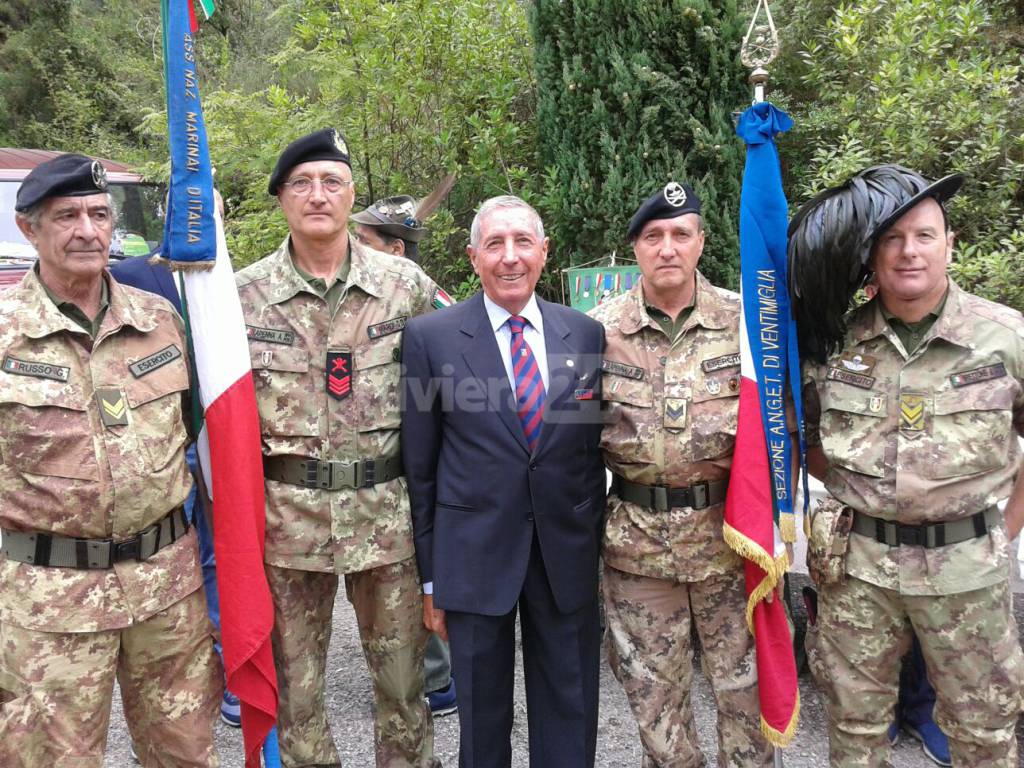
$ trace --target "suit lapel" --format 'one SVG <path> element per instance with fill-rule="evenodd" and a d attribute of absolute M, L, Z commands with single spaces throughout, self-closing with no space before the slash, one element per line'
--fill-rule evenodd
<path fill-rule="evenodd" d="M 569 345 L 570 330 L 557 313 L 549 309 L 550 304 L 538 298 L 538 302 L 544 321 L 544 333 L 548 374 L 548 389 L 545 403 L 542 430 L 537 443 L 537 453 L 541 450 L 557 425 L 557 412 L 563 409 L 565 401 L 572 396 L 578 378 L 576 354 Z"/>
<path fill-rule="evenodd" d="M 475 305 L 467 315 L 460 330 L 468 338 L 462 352 L 465 362 L 475 377 L 482 383 L 488 396 L 487 407 L 495 408 L 502 422 L 526 453 L 530 451 L 517 413 L 513 407 L 514 398 L 495 335 L 490 323 L 483 301 L 482 293 L 478 293 L 471 300 Z M 491 397 L 491 392 L 496 392 L 496 398 Z"/>

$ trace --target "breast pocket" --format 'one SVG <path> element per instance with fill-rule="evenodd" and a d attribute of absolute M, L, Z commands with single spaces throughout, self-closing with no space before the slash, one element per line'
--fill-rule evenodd
<path fill-rule="evenodd" d="M 38 379 L 27 379 L 24 383 L 7 376 L 0 383 L 0 454 L 4 463 L 24 473 L 83 480 L 97 480 L 99 475 L 86 397 L 74 384 Z"/>
<path fill-rule="evenodd" d="M 926 477 L 941 479 L 972 475 L 1002 467 L 1010 455 L 1010 441 L 1017 438 L 1012 424 L 1013 386 L 1010 379 L 983 383 L 936 394 L 934 401 L 934 420 L 927 440 L 922 442 L 921 471 Z"/>
<path fill-rule="evenodd" d="M 368 431 L 386 429 L 397 429 L 400 425 L 400 377 L 401 371 L 399 339 L 396 335 L 386 337 L 375 343 L 358 348 L 355 352 L 353 365 L 354 369 L 353 385 L 356 404 L 360 418 L 359 431 Z"/>
<path fill-rule="evenodd" d="M 657 427 L 653 404 L 653 388 L 651 383 L 643 380 L 639 381 L 605 373 L 602 378 L 602 398 L 606 406 L 605 424 L 602 431 L 601 448 L 614 456 L 618 463 L 631 463 L 650 464 L 654 462 L 654 437 Z"/>
<path fill-rule="evenodd" d="M 308 350 L 294 348 L 270 347 L 263 348 L 251 346 L 250 350 L 261 429 L 264 434 L 283 437 L 319 435 L 319 405 L 322 401 L 315 389 L 315 371 L 311 370 Z"/>
<path fill-rule="evenodd" d="M 739 374 L 735 371 L 707 374 L 700 385 L 696 387 L 692 395 L 692 411 L 690 415 L 692 452 L 695 461 L 715 459 L 731 454 L 734 448 L 738 419 Z"/>
<path fill-rule="evenodd" d="M 163 468 L 176 457 L 187 439 L 187 434 L 184 426 L 183 397 L 189 386 L 187 370 L 183 359 L 179 359 L 125 385 L 125 395 L 132 412 L 131 432 L 135 439 L 136 447 L 143 459 L 147 469 L 157 471 Z"/>
<path fill-rule="evenodd" d="M 885 394 L 876 393 L 869 390 L 845 391 L 839 386 L 834 385 L 825 387 L 820 396 L 821 415 L 820 428 L 822 447 L 830 462 L 868 476 L 885 477 L 885 419 L 887 415 L 887 398 Z"/>

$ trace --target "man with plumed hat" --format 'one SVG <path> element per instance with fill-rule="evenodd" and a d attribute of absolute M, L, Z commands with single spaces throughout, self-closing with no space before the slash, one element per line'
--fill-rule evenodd
<path fill-rule="evenodd" d="M 115 217 L 102 163 L 89 157 L 65 153 L 34 168 L 17 192 L 16 223 L 40 257 L 20 283 L 0 296 L 0 584 L 0 766 L 103 766 L 114 679 L 119 681 L 126 719 L 141 763 L 146 767 L 219 765 L 211 738 L 222 690 L 222 678 L 206 613 L 196 537 L 182 510 L 192 484 L 185 457 L 189 385 L 186 344 L 181 319 L 167 300 L 117 283 L 106 270 Z"/>
<path fill-rule="evenodd" d="M 284 148 L 271 175 L 267 191 L 278 199 L 290 231 L 278 250 L 235 275 L 248 334 L 261 426 L 266 486 L 266 570 L 275 610 L 272 642 L 279 687 L 278 729 L 284 766 L 339 766 L 340 760 L 325 714 L 325 674 L 334 600 L 341 574 L 355 613 L 374 692 L 376 765 L 381 768 L 431 768 L 440 764 L 433 755 L 432 719 L 423 697 L 423 657 L 427 634 L 422 622 L 422 595 L 413 549 L 410 511 L 399 445 L 399 375 L 402 332 L 409 318 L 428 311 L 447 297 L 414 263 L 370 249 L 349 237 L 348 224 L 355 193 L 347 143 L 330 127 L 304 136 Z"/>
<path fill-rule="evenodd" d="M 1021 711 L 1024 662 L 1012 609 L 1008 545 L 1024 523 L 1024 484 L 1018 440 L 1024 433 L 1024 321 L 1019 312 L 964 292 L 947 274 L 954 242 L 944 206 L 964 181 L 958 174 L 934 182 L 896 164 L 870 168 L 803 205 L 790 224 L 790 283 L 803 358 L 809 471 L 824 481 L 828 495 L 809 516 L 808 567 L 819 588 L 818 617 L 807 638 L 809 663 L 826 697 L 831 765 L 887 765 L 890 749 L 886 736 L 896 701 L 900 662 L 916 633 L 937 697 L 935 719 L 947 736 L 953 765 L 1018 767 L 1015 725 Z M 874 277 L 875 297 L 843 316 L 856 289 Z M 996 504 L 1008 498 L 1004 514 Z"/>
<path fill-rule="evenodd" d="M 700 199 L 690 185 L 671 180 L 639 206 L 626 231 L 643 277 L 631 290 L 591 310 L 607 331 L 601 390 L 607 415 L 601 441 L 605 464 L 612 474 L 603 545 L 605 607 L 610 663 L 626 693 L 640 730 L 645 768 L 673 768 L 706 764 L 697 740 L 691 701 L 692 665 L 691 628 L 695 626 L 701 639 L 703 662 L 718 704 L 718 766 L 763 766 L 772 764 L 772 749 L 761 732 L 753 638 L 747 630 L 743 563 L 723 539 L 724 502 L 737 429 L 740 364 L 739 296 L 710 284 L 697 269 L 705 241 Z"/>

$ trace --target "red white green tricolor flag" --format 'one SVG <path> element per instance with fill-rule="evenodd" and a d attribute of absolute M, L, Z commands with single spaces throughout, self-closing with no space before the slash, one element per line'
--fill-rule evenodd
<path fill-rule="evenodd" d="M 222 642 L 228 687 L 240 698 L 246 768 L 260 768 L 262 746 L 268 766 L 279 765 L 273 733 L 277 710 L 277 686 L 270 639 L 274 615 L 263 564 L 265 519 L 260 427 L 244 321 L 224 237 L 223 224 L 214 206 L 211 170 L 196 67 L 196 4 L 207 15 L 213 12 L 213 0 L 162 0 L 165 70 L 171 167 L 168 209 L 162 255 L 184 274 L 186 314 L 204 422 L 199 444 L 200 458 L 213 502 L 214 534 L 220 604 Z"/>

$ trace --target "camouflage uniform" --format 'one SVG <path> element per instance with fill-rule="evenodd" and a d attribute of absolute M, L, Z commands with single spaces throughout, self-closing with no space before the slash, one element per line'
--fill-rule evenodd
<path fill-rule="evenodd" d="M 804 387 L 809 444 L 821 446 L 830 464 L 825 487 L 836 500 L 865 514 L 904 524 L 950 522 L 969 517 L 1008 496 L 1021 464 L 1017 436 L 1024 433 L 1024 322 L 1018 312 L 965 293 L 951 282 L 943 310 L 915 351 L 909 354 L 882 314 L 877 298 L 851 313 L 844 348 L 825 364 L 807 368 Z M 941 547 L 889 546 L 865 535 L 850 534 L 844 582 L 821 586 L 818 624 L 808 635 L 808 653 L 813 672 L 826 693 L 832 765 L 847 766 L 885 765 L 890 751 L 885 736 L 896 700 L 900 658 L 910 646 L 912 629 L 919 638 L 937 696 L 935 719 L 948 736 L 954 765 L 1017 767 L 1014 727 L 1020 710 L 1024 663 L 1011 610 L 1007 535 L 1001 523 L 984 536 Z"/>
<path fill-rule="evenodd" d="M 434 766 L 432 720 L 423 696 L 423 655 L 427 634 L 422 622 L 422 597 L 413 552 L 411 521 L 405 478 L 401 477 L 371 487 L 331 491 L 266 480 L 267 523 L 265 561 L 275 608 L 273 643 L 279 678 L 280 740 L 284 765 L 341 765 L 324 713 L 324 671 L 338 573 L 345 574 L 347 593 L 356 610 L 364 651 L 374 684 L 376 708 L 375 731 L 377 766 Z M 400 402 L 399 391 L 401 329 L 408 318 L 430 310 L 438 288 L 419 268 L 406 259 L 384 255 L 351 241 L 351 265 L 334 310 L 293 267 L 288 238 L 276 252 L 236 274 L 248 331 L 265 456 L 294 456 L 343 461 L 399 455 Z M 329 349 L 352 353 L 351 392 L 342 400 L 327 396 L 325 367 Z"/>
<path fill-rule="evenodd" d="M 741 558 L 726 545 L 722 534 L 724 503 L 700 509 L 674 508 L 664 513 L 610 495 L 603 546 L 605 599 L 611 665 L 627 694 L 639 726 L 645 754 L 644 768 L 681 768 L 706 764 L 696 741 L 690 697 L 692 672 L 691 621 L 695 624 L 704 650 L 703 665 L 714 689 L 719 712 L 719 766 L 771 765 L 773 751 L 761 733 L 753 640 L 745 624 L 746 599 Z M 607 329 L 602 389 L 608 416 L 601 438 L 606 467 L 627 480 L 648 485 L 686 486 L 698 481 L 726 480 L 730 471 L 738 414 L 739 374 L 739 303 L 736 295 L 715 287 L 697 273 L 695 305 L 673 342 L 647 312 L 641 284 L 590 312 Z"/>
<path fill-rule="evenodd" d="M 164 299 L 120 285 L 109 277 L 109 305 L 93 341 L 47 297 L 34 270 L 0 298 L 0 479 L 0 527 L 8 531 L 40 531 L 67 537 L 126 540 L 162 518 L 185 501 L 192 482 L 184 457 L 186 441 L 182 405 L 189 382 L 179 317 Z M 0 766 L 102 766 L 114 675 L 121 685 L 128 724 L 145 766 L 215 766 L 211 730 L 220 704 L 222 680 L 204 604 L 195 533 L 191 531 L 144 562 L 124 561 L 105 571 L 41 566 L 0 557 Z M 98 390 L 118 389 L 117 412 L 127 424 L 103 426 Z M 179 353 L 168 362 L 138 375 L 129 366 L 171 347 Z M 43 369 L 21 363 L 47 363 Z"/>

